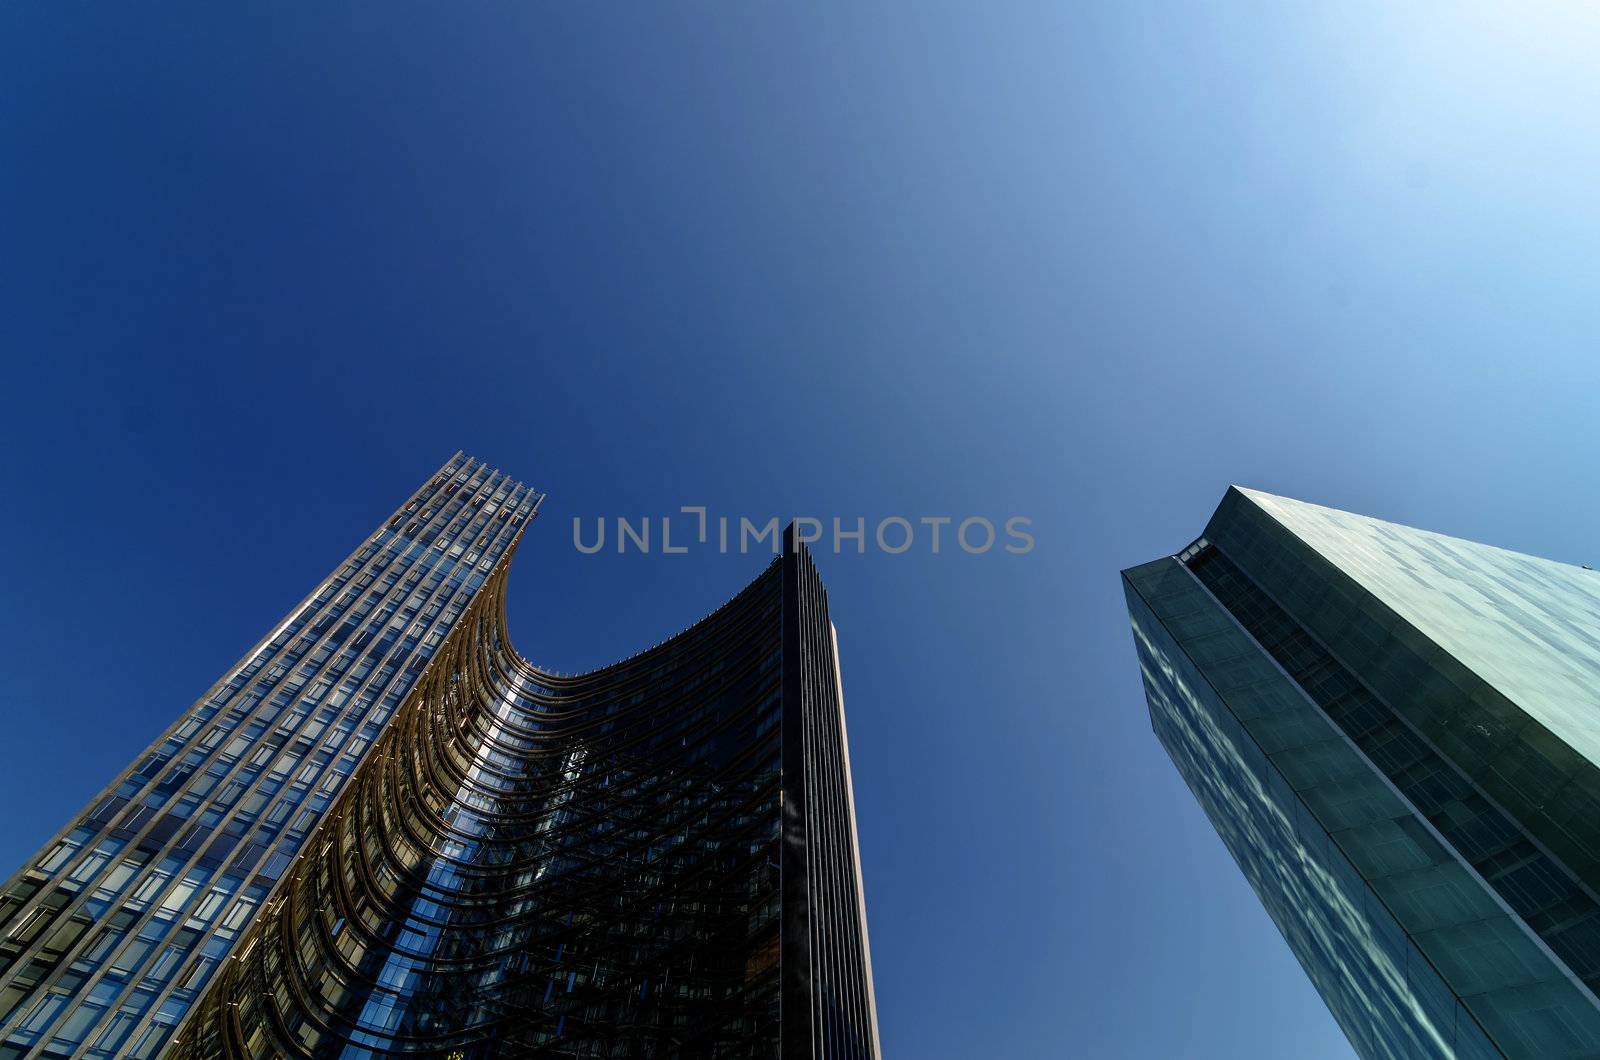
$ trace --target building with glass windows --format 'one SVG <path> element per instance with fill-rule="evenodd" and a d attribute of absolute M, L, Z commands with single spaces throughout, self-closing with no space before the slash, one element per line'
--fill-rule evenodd
<path fill-rule="evenodd" d="M 333 1057 L 648 1056 L 876 1058 L 879 1054 L 835 638 L 820 577 L 795 534 L 759 577 L 718 611 L 660 646 L 586 675 L 564 676 L 534 668 L 510 647 L 502 609 L 510 558 L 542 495 L 458 453 L 0 891 L 0 1057 Z"/>
<path fill-rule="evenodd" d="M 1199 538 L 1178 554 L 1122 572 L 1153 730 L 1359 1054 L 1365 1057 L 1600 1057 L 1600 629 L 1600 573 L 1248 490 L 1231 488 Z"/>

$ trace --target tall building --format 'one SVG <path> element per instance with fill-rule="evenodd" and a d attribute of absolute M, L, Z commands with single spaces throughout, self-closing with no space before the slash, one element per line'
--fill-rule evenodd
<path fill-rule="evenodd" d="M 1359 1054 L 1365 1057 L 1555 1058 L 1600 1056 L 1600 633 L 1600 573 L 1248 490 L 1230 489 L 1200 537 L 1181 552 L 1122 573 L 1154 731 Z"/>
<path fill-rule="evenodd" d="M 711 616 L 655 648 L 586 675 L 542 672 L 511 649 L 502 609 L 510 558 L 543 497 L 459 453 L 9 883 L 0 900 L 0 1057 L 448 1057 L 533 1056 L 878 1057 L 877 1035 L 835 638 L 815 565 L 795 536 L 757 579 Z"/>

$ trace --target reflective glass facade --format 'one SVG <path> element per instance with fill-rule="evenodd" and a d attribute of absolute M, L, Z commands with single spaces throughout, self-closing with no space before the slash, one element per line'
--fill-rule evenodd
<path fill-rule="evenodd" d="M 150 1057 L 159 1053 L 331 805 L 370 753 L 371 745 L 534 514 L 541 497 L 527 487 L 459 454 L 435 474 L 186 712 L 0 891 L 0 1059 L 25 1056 Z"/>
<path fill-rule="evenodd" d="M 1578 643 L 1600 612 L 1600 574 L 1258 493 L 1231 489 L 1201 537 L 1181 554 L 1123 572 L 1154 730 L 1359 1053 L 1369 1057 L 1575 1057 L 1600 1055 L 1600 913 L 1593 862 L 1595 760 L 1585 740 L 1585 704 L 1561 698 L 1591 665 L 1595 642 Z"/>
<path fill-rule="evenodd" d="M 877 1057 L 878 1050 L 836 651 L 823 588 L 809 556 L 796 541 L 730 603 L 679 636 L 620 663 L 575 678 L 538 670 L 513 651 L 505 632 L 502 601 L 512 552 L 542 497 L 459 454 L 99 800 L 7 886 L 2 922 L 5 1056 L 457 1056 Z"/>

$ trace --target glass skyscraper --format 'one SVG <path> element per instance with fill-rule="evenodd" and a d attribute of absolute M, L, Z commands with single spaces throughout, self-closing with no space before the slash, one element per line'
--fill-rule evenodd
<path fill-rule="evenodd" d="M 877 1033 L 835 640 L 816 567 L 795 535 L 754 582 L 711 616 L 657 647 L 586 675 L 542 672 L 514 652 L 505 633 L 503 601 L 510 558 L 542 495 L 458 453 L 6 885 L 0 900 L 0 1057 L 435 1056 L 877 1058 Z"/>
<path fill-rule="evenodd" d="M 1359 1054 L 1365 1057 L 1557 1058 L 1600 1057 L 1600 609 L 1600 573 L 1252 491 L 1231 488 L 1199 538 L 1178 554 L 1122 573 L 1154 731 Z"/>

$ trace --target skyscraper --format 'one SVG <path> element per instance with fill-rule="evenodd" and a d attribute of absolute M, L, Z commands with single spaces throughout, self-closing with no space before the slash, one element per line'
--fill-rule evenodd
<path fill-rule="evenodd" d="M 27 1056 L 457 1056 L 878 1056 L 878 1048 L 835 640 L 817 570 L 794 534 L 766 571 L 722 608 L 675 638 L 615 665 L 575 677 L 540 671 L 514 652 L 504 631 L 503 600 L 510 559 L 543 496 L 459 453 L 4 888 L 0 914 L 0 1058 Z"/>
<path fill-rule="evenodd" d="M 1600 1056 L 1600 601 L 1600 573 L 1235 487 L 1229 490 L 1201 537 L 1177 554 L 1122 572 L 1154 731 L 1359 1054 L 1365 1057 L 1559 1058 Z"/>

